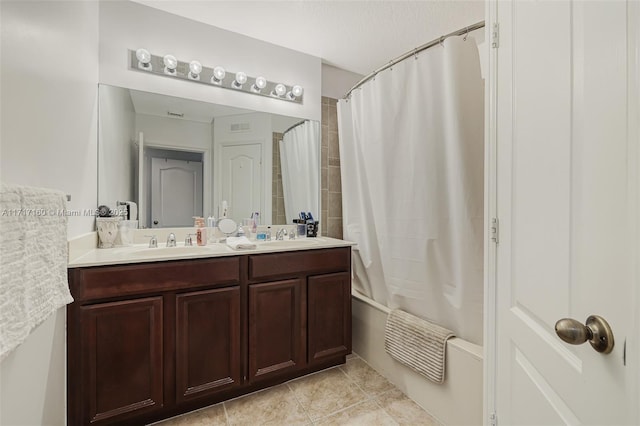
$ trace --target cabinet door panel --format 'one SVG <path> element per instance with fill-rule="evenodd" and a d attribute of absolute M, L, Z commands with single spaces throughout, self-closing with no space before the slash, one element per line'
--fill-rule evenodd
<path fill-rule="evenodd" d="M 130 417 L 126 413 L 142 414 L 161 408 L 163 404 L 162 307 L 162 296 L 142 299 L 85 306 L 81 308 L 82 333 L 83 337 L 82 360 L 84 371 L 84 391 L 88 397 L 85 401 L 83 418 L 86 423 Z"/>
<path fill-rule="evenodd" d="M 240 384 L 240 288 L 237 286 L 226 288 L 181 294 L 176 296 L 176 397 L 178 402 L 228 389 Z"/>
<path fill-rule="evenodd" d="M 304 359 L 304 346 L 302 333 L 301 298 L 301 280 L 295 279 L 262 284 L 254 284 L 249 287 L 249 373 L 251 379 L 263 379 L 277 373 L 298 368 Z"/>
<path fill-rule="evenodd" d="M 308 329 L 309 363 L 314 364 L 335 356 L 343 356 L 351 352 L 351 320 L 350 273 L 338 273 L 309 277 L 308 282 Z"/>

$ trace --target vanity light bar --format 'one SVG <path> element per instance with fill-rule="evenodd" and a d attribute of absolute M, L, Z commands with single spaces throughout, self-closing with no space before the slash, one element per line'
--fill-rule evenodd
<path fill-rule="evenodd" d="M 183 62 L 170 55 L 159 56 L 151 54 L 144 49 L 128 50 L 129 64 L 129 69 L 166 77 L 183 80 L 236 91 L 278 99 L 284 101 L 303 104 L 303 88 L 298 85 L 287 85 L 277 82 L 268 81 L 263 76 L 253 77 L 249 76 L 243 72 L 232 73 L 218 66 L 214 68 L 204 66 L 197 61 Z"/>

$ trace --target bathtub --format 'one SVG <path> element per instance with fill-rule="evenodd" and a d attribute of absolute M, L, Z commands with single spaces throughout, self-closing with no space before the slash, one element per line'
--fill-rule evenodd
<path fill-rule="evenodd" d="M 446 375 L 444 384 L 435 384 L 409 368 L 391 358 L 384 350 L 384 331 L 389 308 L 378 303 L 354 290 L 352 294 L 352 329 L 353 351 L 439 421 L 444 425 L 481 425 L 483 408 L 483 370 L 482 347 L 458 338 L 448 339 L 446 351 Z"/>

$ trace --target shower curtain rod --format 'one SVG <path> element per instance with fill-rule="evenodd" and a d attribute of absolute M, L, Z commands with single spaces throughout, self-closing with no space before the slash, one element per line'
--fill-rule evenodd
<path fill-rule="evenodd" d="M 361 86 L 368 81 L 375 77 L 379 73 L 408 58 L 417 54 L 420 52 L 442 43 L 447 38 L 454 36 L 460 36 L 484 27 L 485 25 L 485 21 L 481 21 L 474 24 L 435 39 L 412 50 L 392 60 L 385 65 L 375 70 L 366 76 L 355 85 L 344 95 L 343 99 L 347 99 L 353 91 Z"/>
<path fill-rule="evenodd" d="M 305 123 L 308 120 L 303 120 L 293 125 L 283 132 L 283 135 L 294 128 L 300 125 Z"/>

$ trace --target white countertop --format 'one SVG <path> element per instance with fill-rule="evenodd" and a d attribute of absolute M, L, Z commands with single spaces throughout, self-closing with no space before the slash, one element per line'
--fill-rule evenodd
<path fill-rule="evenodd" d="M 219 257 L 307 250 L 353 246 L 356 243 L 327 237 L 305 238 L 290 240 L 286 238 L 282 241 L 256 242 L 257 249 L 249 249 L 235 250 L 223 243 L 217 243 L 204 246 L 186 246 L 180 243 L 175 247 L 168 247 L 164 244 L 159 244 L 157 248 L 149 248 L 147 244 L 137 244 L 130 246 L 105 249 L 90 248 L 85 251 L 74 251 L 73 257 L 69 259 L 68 268 L 88 267 L 92 266 L 117 265 L 151 262 Z"/>

